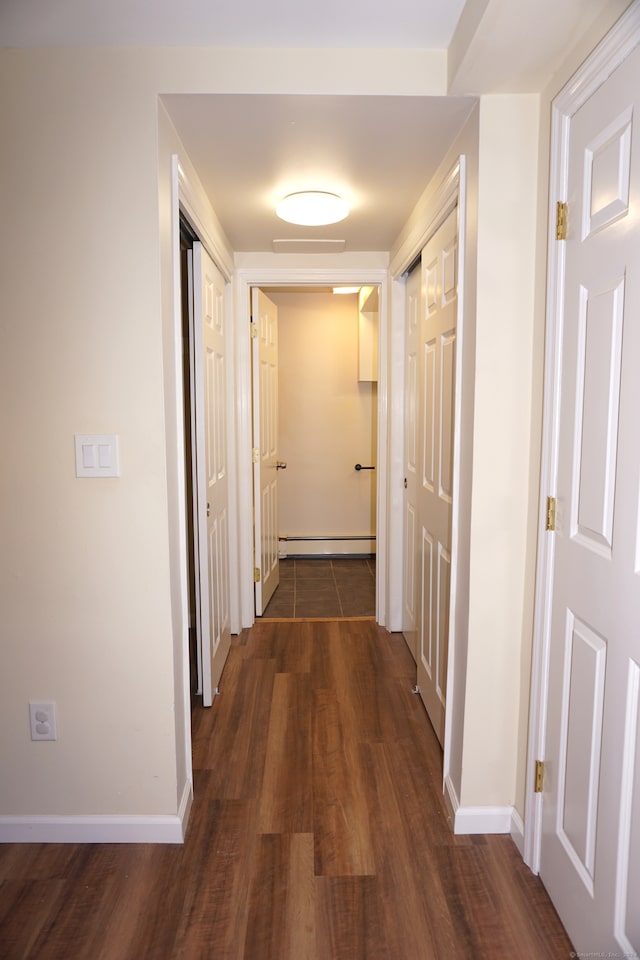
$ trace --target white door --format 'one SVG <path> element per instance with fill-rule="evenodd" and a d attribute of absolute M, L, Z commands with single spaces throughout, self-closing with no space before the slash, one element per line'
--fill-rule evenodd
<path fill-rule="evenodd" d="M 419 338 L 420 362 L 419 388 L 420 466 L 417 488 L 420 603 L 418 618 L 418 647 L 417 674 L 419 691 L 439 740 L 443 744 L 444 732 L 449 625 L 450 593 L 454 406 L 456 329 L 457 321 L 457 207 L 450 214 L 422 251 L 422 307 Z"/>
<path fill-rule="evenodd" d="M 262 615 L 279 582 L 278 503 L 278 465 L 277 454 L 278 428 L 278 364 L 277 307 L 259 288 L 252 288 L 253 354 L 253 411 L 254 489 L 255 598 L 256 616 Z"/>
<path fill-rule="evenodd" d="M 194 375 L 193 396 L 195 412 L 195 444 L 196 478 L 195 507 L 197 519 L 197 536 L 199 600 L 199 634 L 203 704 L 210 707 L 230 648 L 229 557 L 228 530 L 228 498 L 226 370 L 226 343 L 224 317 L 224 279 L 200 243 L 194 242 L 192 256 L 193 296 L 193 351 L 192 366 Z"/>
<path fill-rule="evenodd" d="M 572 117 L 569 137 L 568 196 L 568 236 L 565 249 L 564 307 L 557 336 L 561 351 L 556 489 L 557 516 L 553 542 L 549 672 L 540 874 L 579 955 L 636 956 L 640 954 L 640 434 L 640 152 L 636 117 L 640 110 L 640 50 L 638 46 Z"/>
<path fill-rule="evenodd" d="M 411 272 L 406 283 L 405 339 L 405 395 L 404 414 L 405 432 L 404 455 L 404 528 L 403 593 L 403 631 L 405 639 L 415 660 L 418 655 L 418 643 L 417 602 L 419 595 L 418 521 L 417 504 L 419 437 L 418 413 L 420 305 L 421 270 L 419 263 Z"/>

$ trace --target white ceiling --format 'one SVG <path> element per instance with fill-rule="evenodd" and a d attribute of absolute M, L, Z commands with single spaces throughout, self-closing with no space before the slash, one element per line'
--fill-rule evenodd
<path fill-rule="evenodd" d="M 465 0 L 350 0 L 212 0 L 63 0 L 0 0 L 0 46 L 184 45 L 209 45 L 227 47 L 382 47 L 443 49 L 448 46 Z"/>
<path fill-rule="evenodd" d="M 470 97 L 278 95 L 239 94 L 164 96 L 164 102 L 235 252 L 271 250 L 274 239 L 343 239 L 347 250 L 388 250 L 474 104 Z M 185 46 L 367 49 L 375 72 L 375 50 L 448 50 L 451 92 L 467 93 L 540 91 L 572 45 L 604 11 L 623 10 L 627 0 L 318 0 L 139 0 L 0 0 L 0 46 Z M 353 211 L 347 220 L 332 227 L 303 228 L 281 223 L 272 210 L 282 195 L 302 189 L 338 191 L 350 201 Z"/>
<path fill-rule="evenodd" d="M 347 250 L 389 250 L 442 157 L 444 147 L 452 141 L 475 102 L 471 98 L 354 96 L 234 95 L 200 96 L 163 96 L 177 130 L 199 174 L 234 251 L 271 251 L 273 239 L 345 239 Z M 335 225 L 311 228 L 299 227 L 278 220 L 273 207 L 283 195 L 307 189 L 323 189 L 338 193 L 350 202 L 351 212 L 347 219 Z"/>

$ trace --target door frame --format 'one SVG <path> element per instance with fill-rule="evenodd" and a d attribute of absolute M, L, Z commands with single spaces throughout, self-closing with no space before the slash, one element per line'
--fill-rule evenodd
<path fill-rule="evenodd" d="M 460 155 L 440 185 L 430 203 L 426 214 L 391 261 L 391 274 L 399 291 L 398 302 L 402 304 L 395 322 L 401 326 L 403 368 L 406 299 L 404 275 L 452 210 L 458 208 L 457 344 L 455 363 L 454 419 L 452 486 L 451 574 L 449 597 L 449 639 L 447 665 L 447 683 L 443 753 L 443 787 L 450 810 L 456 812 L 455 792 L 450 775 L 453 738 L 461 732 L 456 727 L 460 721 L 455 710 L 457 694 L 464 707 L 464 685 L 458 690 L 456 667 L 456 658 L 465 661 L 462 649 L 468 615 L 468 566 L 464 558 L 468 555 L 469 530 L 464 508 L 467 490 L 464 482 L 463 467 L 465 439 L 462 430 L 467 399 L 463 398 L 464 375 L 470 364 L 470 352 L 473 347 L 473 338 L 467 335 L 465 319 L 465 283 L 467 208 L 467 180 L 465 155 Z M 404 377 L 401 397 L 395 400 L 404 407 Z M 403 527 L 402 506 L 400 512 Z M 404 435 L 401 457 L 404 449 Z"/>
<path fill-rule="evenodd" d="M 175 617 L 181 632 L 182 668 L 180 727 L 182 731 L 186 781 L 188 789 L 181 803 L 186 819 L 193 790 L 190 675 L 189 670 L 189 621 L 188 546 L 187 524 L 193 524 L 193 517 L 187 515 L 186 483 L 186 446 L 184 430 L 184 389 L 182 369 L 183 339 L 180 264 L 180 219 L 182 215 L 217 266 L 225 279 L 225 325 L 229 343 L 227 390 L 228 409 L 233 412 L 234 394 L 234 335 L 232 311 L 231 282 L 233 275 L 233 259 L 226 245 L 223 234 L 208 226 L 210 203 L 199 183 L 189 177 L 178 154 L 172 153 L 171 158 L 170 189 L 171 193 L 172 305 L 173 322 L 171 343 L 167 345 L 172 357 L 172 380 L 175 385 L 173 413 L 176 451 L 176 469 L 171 478 L 175 504 L 176 536 L 172 547 L 176 552 L 180 580 L 176 591 L 177 599 Z M 231 633 L 239 633 L 239 607 L 233 601 L 237 594 L 237 540 L 234 522 L 229 525 L 229 580 Z M 238 511 L 234 495 L 237 471 L 233 441 L 233 429 L 227 430 L 227 449 L 229 468 L 229 514 L 233 518 Z"/>
<path fill-rule="evenodd" d="M 255 620 L 253 572 L 254 568 L 251 406 L 252 385 L 251 374 L 251 342 L 249 325 L 252 287 L 309 287 L 343 285 L 378 285 L 380 289 L 378 377 L 378 411 L 377 434 L 378 441 L 376 523 L 377 550 L 376 555 L 376 621 L 383 626 L 389 626 L 388 601 L 388 574 L 394 567 L 394 555 L 390 555 L 391 511 L 389 507 L 390 485 L 389 445 L 394 426 L 398 432 L 402 427 L 397 421 L 398 411 L 392 409 L 391 384 L 388 372 L 389 344 L 389 313 L 388 306 L 389 276 L 386 268 L 353 268 L 268 267 L 238 269 L 235 275 L 236 379 L 237 455 L 238 549 L 241 622 L 244 629 L 252 626 Z"/>
<path fill-rule="evenodd" d="M 640 42 L 640 0 L 635 1 L 557 95 L 551 104 L 551 138 L 548 219 L 547 289 L 543 398 L 543 422 L 538 520 L 538 550 L 535 598 L 530 707 L 525 800 L 524 860 L 534 873 L 539 873 L 542 837 L 543 793 L 535 793 L 535 761 L 544 760 L 550 644 L 550 626 L 554 560 L 553 537 L 546 532 L 546 497 L 555 495 L 557 470 L 560 408 L 561 343 L 565 269 L 565 247 L 555 236 L 556 201 L 567 201 L 569 140 L 572 117 Z"/>

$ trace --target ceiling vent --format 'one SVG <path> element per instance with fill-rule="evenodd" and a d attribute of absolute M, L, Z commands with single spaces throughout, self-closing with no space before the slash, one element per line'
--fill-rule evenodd
<path fill-rule="evenodd" d="M 273 252 L 280 253 L 297 254 L 295 253 L 309 254 L 326 253 L 331 254 L 344 252 L 346 245 L 346 240 L 302 239 L 275 239 L 272 241 L 273 247 Z"/>

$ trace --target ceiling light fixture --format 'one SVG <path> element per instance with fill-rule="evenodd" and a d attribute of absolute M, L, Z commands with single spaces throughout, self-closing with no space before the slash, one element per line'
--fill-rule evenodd
<path fill-rule="evenodd" d="M 281 219 L 294 224 L 310 226 L 317 226 L 336 223 L 344 219 L 349 213 L 348 205 L 342 198 L 335 194 L 321 191 L 304 191 L 291 194 L 283 198 L 276 207 L 277 216 Z"/>
<path fill-rule="evenodd" d="M 358 286 L 342 286 L 340 287 L 333 287 L 333 294 L 355 294 L 359 293 L 360 287 Z"/>

